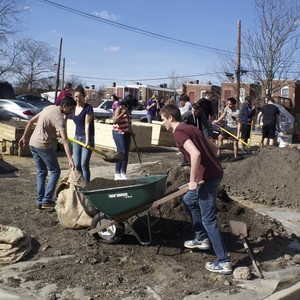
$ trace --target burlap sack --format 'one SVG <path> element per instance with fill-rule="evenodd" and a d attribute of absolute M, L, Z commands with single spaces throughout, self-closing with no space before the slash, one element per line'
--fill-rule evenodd
<path fill-rule="evenodd" d="M 0 225 L 0 243 L 4 243 L 13 244 L 17 243 L 19 240 L 24 238 L 25 237 L 25 233 L 20 229 L 16 227 L 3 225 Z"/>
<path fill-rule="evenodd" d="M 0 265 L 5 264 L 9 264 L 14 263 L 20 260 L 28 254 L 32 250 L 31 240 L 30 236 L 18 228 L 10 226 L 0 225 Z"/>
<path fill-rule="evenodd" d="M 57 213 L 58 218 L 60 222 L 64 227 L 74 229 L 79 229 L 83 228 L 90 227 L 92 218 L 96 213 L 96 209 L 88 199 L 82 194 L 78 192 L 78 188 L 83 188 L 86 184 L 80 173 L 75 170 L 71 170 L 62 180 L 57 189 L 59 191 L 57 199 L 57 203 L 55 208 Z"/>

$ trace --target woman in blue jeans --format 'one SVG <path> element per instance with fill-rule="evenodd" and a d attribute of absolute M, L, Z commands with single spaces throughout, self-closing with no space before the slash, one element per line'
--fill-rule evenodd
<path fill-rule="evenodd" d="M 138 105 L 138 100 L 130 94 L 120 101 L 120 106 L 117 107 L 113 116 L 113 129 L 112 133 L 116 146 L 118 152 L 123 152 L 125 159 L 115 164 L 115 180 L 122 180 L 127 179 L 126 173 L 127 169 L 129 152 L 130 148 L 131 140 L 131 136 L 134 134 L 131 129 L 132 119 L 131 112 L 134 107 Z"/>
<path fill-rule="evenodd" d="M 94 147 L 94 116 L 93 109 L 91 105 L 85 102 L 85 90 L 80 84 L 74 91 L 74 98 L 77 104 L 75 109 L 72 114 L 72 118 L 76 126 L 75 130 L 75 134 L 74 138 L 79 141 L 85 144 L 84 147 L 76 143 L 73 143 L 73 157 L 76 170 L 80 172 L 87 183 L 90 181 L 90 168 L 89 164 L 92 153 L 92 151 L 87 149 L 87 145 L 88 146 Z"/>

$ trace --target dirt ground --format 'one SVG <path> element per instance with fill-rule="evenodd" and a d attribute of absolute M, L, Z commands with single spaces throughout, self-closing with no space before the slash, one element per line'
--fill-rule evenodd
<path fill-rule="evenodd" d="M 214 251 L 191 251 L 183 247 L 184 240 L 193 238 L 189 218 L 180 197 L 161 205 L 162 222 L 152 236 L 152 244 L 142 247 L 127 226 L 124 238 L 117 244 L 112 245 L 96 242 L 92 235 L 87 234 L 88 229 L 74 230 L 62 228 L 55 211 L 36 211 L 35 199 L 36 195 L 36 171 L 32 157 L 20 157 L 4 156 L 4 160 L 16 168 L 15 177 L 4 177 L 0 179 L 1 208 L 0 224 L 19 227 L 31 235 L 33 249 L 25 260 L 35 260 L 45 257 L 72 255 L 67 259 L 59 259 L 23 270 L 26 281 L 36 281 L 36 288 L 40 289 L 47 284 L 56 283 L 57 289 L 50 299 L 60 299 L 61 292 L 66 288 L 83 287 L 86 295 L 93 299 L 140 299 L 148 297 L 147 286 L 163 299 L 181 300 L 186 296 L 200 293 L 207 290 L 218 289 L 232 295 L 238 290 L 232 274 L 227 276 L 208 272 L 204 266 L 206 261 L 215 261 Z M 228 220 L 238 220 L 246 222 L 249 235 L 247 239 L 262 272 L 282 269 L 297 263 L 293 258 L 297 251 L 286 246 L 293 240 L 280 223 L 274 219 L 259 214 L 233 200 L 236 197 L 270 206 L 286 207 L 299 211 L 299 170 L 300 164 L 299 151 L 294 149 L 265 148 L 246 155 L 242 159 L 231 162 L 228 158 L 232 156 L 232 152 L 222 154 L 221 159 L 225 174 L 223 182 L 218 191 L 218 221 L 234 268 L 247 265 L 253 272 L 253 278 L 256 277 L 249 258 L 240 240 L 236 237 L 230 234 Z M 168 173 L 166 193 L 188 182 L 190 168 L 179 166 L 182 158 L 174 149 L 156 148 L 151 151 L 141 153 L 142 162 L 153 162 L 153 165 L 142 165 L 136 169 L 136 177 L 154 174 Z M 129 221 L 141 237 L 147 237 L 147 232 L 139 219 L 132 217 Z M 92 154 L 92 167 L 110 165 L 97 154 Z M 67 161 L 63 153 L 58 152 L 61 169 L 67 169 Z M 137 153 L 131 152 L 129 163 L 138 163 Z M 10 283 L 12 287 L 17 287 L 21 282 L 12 279 Z"/>

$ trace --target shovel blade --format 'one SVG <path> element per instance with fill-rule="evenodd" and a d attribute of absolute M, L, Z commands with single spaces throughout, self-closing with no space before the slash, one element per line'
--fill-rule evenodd
<path fill-rule="evenodd" d="M 237 221 L 229 220 L 229 222 L 230 232 L 238 237 L 243 236 L 241 237 L 245 237 L 244 238 L 248 236 L 246 223 L 241 221 Z"/>
<path fill-rule="evenodd" d="M 125 158 L 124 154 L 121 152 L 119 152 L 115 154 L 106 154 L 104 158 L 103 158 L 105 161 L 113 163 L 123 161 Z"/>

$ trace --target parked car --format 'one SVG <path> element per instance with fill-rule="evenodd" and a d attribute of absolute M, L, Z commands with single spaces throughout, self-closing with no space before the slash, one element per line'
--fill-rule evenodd
<path fill-rule="evenodd" d="M 32 104 L 34 106 L 40 111 L 45 107 L 49 105 L 54 105 L 54 103 L 45 98 L 42 97 L 37 95 L 27 94 L 24 94 L 16 96 L 16 99 Z"/>
<path fill-rule="evenodd" d="M 11 84 L 5 81 L 6 82 L 1 81 L 0 84 L 0 99 L 15 99 L 16 96 L 13 88 Z"/>
<path fill-rule="evenodd" d="M 93 108 L 94 112 L 94 116 L 99 119 L 111 118 L 113 113 L 112 108 L 113 101 L 111 100 L 105 100 L 105 101 L 101 103 L 98 107 L 95 107 Z M 140 110 L 136 109 L 132 111 L 132 118 L 136 120 L 138 120 L 142 122 L 147 122 L 147 110 Z"/>
<path fill-rule="evenodd" d="M 39 113 L 39 110 L 34 106 L 28 103 L 19 100 L 9 99 L 0 99 L 0 117 L 15 117 L 27 120 L 31 119 L 34 116 Z"/>

